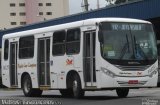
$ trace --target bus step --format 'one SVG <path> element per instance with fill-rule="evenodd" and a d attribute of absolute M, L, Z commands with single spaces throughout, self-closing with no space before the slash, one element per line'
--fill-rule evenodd
<path fill-rule="evenodd" d="M 51 87 L 47 85 L 48 86 L 40 86 L 40 90 L 50 90 L 51 88 Z"/>

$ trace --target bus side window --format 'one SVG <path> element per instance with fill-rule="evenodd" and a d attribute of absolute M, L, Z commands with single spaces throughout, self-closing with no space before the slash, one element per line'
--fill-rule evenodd
<path fill-rule="evenodd" d="M 19 58 L 24 59 L 28 58 L 32 58 L 34 55 L 34 36 L 28 36 L 26 37 L 21 37 L 19 40 Z"/>
<path fill-rule="evenodd" d="M 7 60 L 8 58 L 8 53 L 9 45 L 9 41 L 7 40 L 5 40 L 4 45 L 4 60 Z"/>
<path fill-rule="evenodd" d="M 66 34 L 64 30 L 62 31 L 54 32 L 53 37 L 53 44 L 52 48 L 53 46 L 52 54 L 55 56 L 64 55 L 65 53 L 65 34 Z"/>
<path fill-rule="evenodd" d="M 66 52 L 68 55 L 73 54 L 78 54 L 80 50 L 80 29 L 78 28 L 76 29 L 71 29 L 67 31 L 66 47 Z"/>

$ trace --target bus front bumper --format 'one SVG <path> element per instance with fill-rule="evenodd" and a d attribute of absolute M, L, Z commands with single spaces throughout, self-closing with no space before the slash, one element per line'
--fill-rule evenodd
<path fill-rule="evenodd" d="M 107 76 L 104 74 L 102 74 L 100 84 L 101 85 L 97 87 L 104 88 L 118 88 L 123 87 L 134 88 L 138 88 L 157 87 L 158 77 L 158 73 L 152 77 L 147 76 L 143 77 L 114 77 L 114 78 Z"/>

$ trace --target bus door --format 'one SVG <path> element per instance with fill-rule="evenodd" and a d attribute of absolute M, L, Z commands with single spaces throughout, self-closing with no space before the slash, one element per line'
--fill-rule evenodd
<path fill-rule="evenodd" d="M 11 42 L 10 45 L 10 77 L 11 87 L 17 87 L 18 85 L 17 71 L 17 42 Z"/>
<path fill-rule="evenodd" d="M 84 44 L 83 59 L 83 64 L 84 76 L 85 86 L 95 86 L 96 80 L 95 65 L 95 45 L 96 33 L 95 31 L 91 31 L 89 32 L 85 32 L 84 35 Z"/>
<path fill-rule="evenodd" d="M 39 85 L 42 86 L 50 86 L 50 38 L 41 38 L 39 39 L 38 40 L 38 69 Z"/>

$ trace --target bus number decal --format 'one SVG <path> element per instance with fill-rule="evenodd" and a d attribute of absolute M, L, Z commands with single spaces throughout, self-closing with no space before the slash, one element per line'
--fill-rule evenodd
<path fill-rule="evenodd" d="M 3 70 L 9 70 L 9 65 L 4 65 L 3 68 Z"/>

